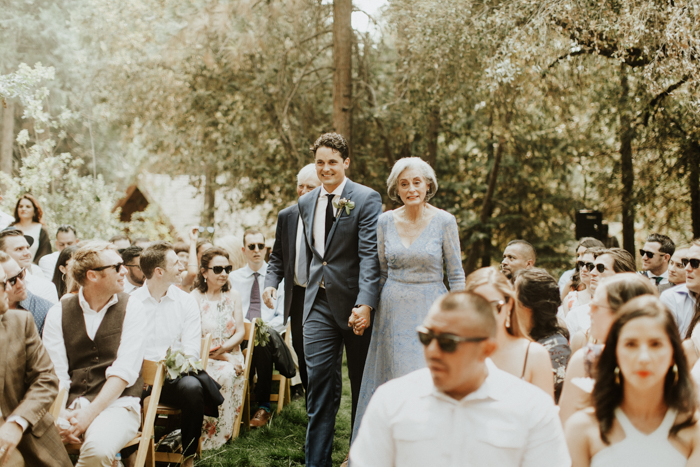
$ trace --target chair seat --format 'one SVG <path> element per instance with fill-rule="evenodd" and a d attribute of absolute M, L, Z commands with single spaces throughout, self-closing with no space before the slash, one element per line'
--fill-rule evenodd
<path fill-rule="evenodd" d="M 168 405 L 159 403 L 157 409 L 157 415 L 176 415 L 181 413 L 181 410 Z M 150 399 L 150 395 L 144 399 L 144 406 L 148 406 Z"/>

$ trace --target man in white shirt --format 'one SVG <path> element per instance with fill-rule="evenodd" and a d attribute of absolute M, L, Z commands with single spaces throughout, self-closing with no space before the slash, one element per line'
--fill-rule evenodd
<path fill-rule="evenodd" d="M 354 467 L 437 466 L 561 467 L 571 465 L 562 427 L 552 397 L 540 389 L 498 369 L 488 358 L 496 348 L 496 324 L 491 304 L 479 295 L 468 292 L 456 292 L 445 295 L 434 304 L 422 326 L 418 328 L 419 338 L 425 347 L 425 356 L 428 367 L 393 380 L 379 387 L 372 398 L 362 420 L 358 435 L 350 451 L 350 465 Z"/>
<path fill-rule="evenodd" d="M 656 233 L 652 233 L 647 237 L 646 242 L 643 247 L 639 252 L 643 261 L 643 270 L 641 274 L 649 278 L 658 289 L 660 285 L 668 285 L 668 270 L 669 262 L 675 251 L 675 244 L 668 236 Z"/>
<path fill-rule="evenodd" d="M 686 338 L 691 337 L 686 335 L 695 312 L 695 308 L 698 295 L 700 292 L 700 272 L 697 268 L 693 268 L 693 265 L 699 266 L 700 262 L 700 242 L 696 240 L 691 245 L 682 261 L 685 266 L 686 280 L 684 284 L 680 284 L 665 291 L 660 295 L 660 299 L 669 309 L 673 315 L 678 326 L 681 337 Z"/>
<path fill-rule="evenodd" d="M 121 255 L 128 272 L 125 283 L 125 292 L 130 294 L 135 290 L 143 286 L 145 279 L 145 277 L 140 267 L 140 256 L 143 250 L 143 248 L 139 246 L 131 246 L 121 251 Z"/>
<path fill-rule="evenodd" d="M 184 270 L 171 244 L 166 242 L 155 242 L 142 252 L 140 258 L 140 267 L 146 278 L 144 285 L 132 292 L 131 298 L 141 303 L 146 321 L 145 327 L 148 338 L 145 351 L 145 359 L 159 361 L 165 357 L 168 348 L 199 359 L 201 344 L 201 320 L 198 304 L 192 296 L 177 287 L 181 280 L 181 274 Z M 184 467 L 191 467 L 196 453 L 204 416 L 205 392 L 200 380 L 190 375 L 185 375 L 174 381 L 168 380 L 163 388 L 160 400 L 165 404 L 181 409 L 181 428 L 183 453 L 186 457 Z"/>
<path fill-rule="evenodd" d="M 69 271 L 80 287 L 78 294 L 69 296 L 50 310 L 46 318 L 43 339 L 61 385 L 68 389 L 68 400 L 61 416 L 69 422 L 67 427 L 59 429 L 64 442 L 79 443 L 81 434 L 84 438 L 77 467 L 111 465 L 118 451 L 136 435 L 140 426 L 140 397 L 143 390 L 143 383 L 140 372 L 144 356 L 145 324 L 144 312 L 140 303 L 122 292 L 126 271 L 115 247 L 107 242 L 96 241 L 87 243 L 75 252 Z"/>
<path fill-rule="evenodd" d="M 273 308 L 268 307 L 262 299 L 268 264 L 263 260 L 266 249 L 264 236 L 260 231 L 250 229 L 244 232 L 244 244 L 243 251 L 247 260 L 247 265 L 242 268 L 232 272 L 229 277 L 232 290 L 236 290 L 241 295 L 243 313 L 246 320 L 251 321 L 259 317 L 270 327 L 281 333 L 284 329 L 283 308 L 284 299 L 282 285 L 276 300 L 272 301 Z M 251 371 L 251 377 L 257 372 L 257 381 L 255 385 L 256 400 L 259 407 L 250 423 L 251 427 L 255 428 L 266 425 L 270 418 L 270 402 L 269 398 L 272 384 L 273 363 L 272 358 L 271 346 L 255 347 L 253 355 L 252 364 L 255 371 Z"/>
<path fill-rule="evenodd" d="M 35 295 L 50 301 L 54 304 L 58 303 L 58 297 L 55 285 L 49 280 L 44 277 L 38 266 L 33 264 L 31 254 L 29 248 L 33 240 L 30 236 L 25 236 L 20 230 L 12 228 L 0 231 L 0 251 L 3 251 L 12 257 L 20 267 L 25 269 L 28 273 L 25 282 L 28 290 Z"/>
<path fill-rule="evenodd" d="M 77 237 L 77 233 L 74 227 L 70 225 L 60 225 L 57 230 L 55 245 L 56 251 L 40 258 L 38 265 L 45 277 L 50 279 L 53 278 L 56 264 L 60 253 L 68 246 L 76 245 L 80 241 Z"/>

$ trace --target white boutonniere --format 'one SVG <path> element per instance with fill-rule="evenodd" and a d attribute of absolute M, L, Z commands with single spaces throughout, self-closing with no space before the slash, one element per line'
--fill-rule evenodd
<path fill-rule="evenodd" d="M 354 202 L 350 200 L 345 198 L 341 198 L 338 202 L 333 201 L 333 206 L 338 209 L 338 213 L 337 218 L 341 215 L 343 208 L 348 216 L 351 210 L 353 210 L 355 206 Z"/>

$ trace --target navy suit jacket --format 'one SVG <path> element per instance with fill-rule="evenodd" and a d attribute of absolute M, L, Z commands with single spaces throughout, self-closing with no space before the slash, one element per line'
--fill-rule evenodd
<path fill-rule="evenodd" d="M 338 324 L 343 328 L 347 328 L 352 308 L 358 305 L 367 305 L 375 310 L 377 305 L 379 292 L 380 271 L 377 250 L 377 226 L 378 218 L 382 211 L 381 197 L 377 192 L 367 187 L 348 180 L 340 197 L 355 202 L 355 207 L 347 214 L 344 208 L 339 211 L 325 244 L 325 250 L 323 258 L 314 247 L 313 228 L 317 201 L 321 191 L 319 187 L 301 197 L 298 206 L 304 224 L 306 241 L 312 253 L 312 258 L 309 271 L 309 282 L 306 290 L 303 321 L 307 319 L 312 307 L 323 279 L 330 308 Z"/>
<path fill-rule="evenodd" d="M 278 220 L 276 230 L 275 242 L 269 259 L 265 283 L 265 288 L 270 287 L 277 288 L 283 279 L 285 284 L 284 289 L 284 323 L 289 318 L 291 305 L 294 282 L 296 253 L 296 239 L 299 215 L 298 205 L 296 204 L 282 210 L 278 215 Z M 306 247 L 305 241 L 300 247 Z"/>

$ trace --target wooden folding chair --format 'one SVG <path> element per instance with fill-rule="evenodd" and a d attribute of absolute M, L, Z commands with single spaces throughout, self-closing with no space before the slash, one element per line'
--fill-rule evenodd
<path fill-rule="evenodd" d="M 250 426 L 250 387 L 249 380 L 252 363 L 252 357 L 254 349 L 255 335 L 255 323 L 245 322 L 245 336 L 244 341 L 248 341 L 248 347 L 242 351 L 245 357 L 244 364 L 244 379 L 243 402 L 241 409 L 236 417 L 233 430 L 232 438 L 238 437 L 240 430 L 242 424 L 244 429 L 248 430 Z"/>
<path fill-rule="evenodd" d="M 155 467 L 154 445 L 153 434 L 155 418 L 159 400 L 165 377 L 165 364 L 161 362 L 156 362 L 144 360 L 142 367 L 142 376 L 145 384 L 152 386 L 152 390 L 149 403 L 144 403 L 145 411 L 142 407 L 142 421 L 141 432 L 131 441 L 123 447 L 133 446 L 138 444 L 135 466 L 140 467 L 147 465 L 150 467 Z M 65 446 L 69 454 L 78 454 L 82 445 L 80 444 L 70 444 Z"/>
<path fill-rule="evenodd" d="M 277 402 L 277 414 L 280 413 L 285 405 L 291 402 L 291 384 L 290 379 L 278 373 L 273 374 L 272 381 L 279 381 L 279 389 L 277 394 L 270 394 L 270 402 Z M 285 345 L 289 348 L 291 348 L 291 321 L 287 326 L 284 339 Z"/>
<path fill-rule="evenodd" d="M 164 404 L 158 404 L 156 414 L 158 419 L 155 424 L 163 425 L 162 421 L 170 416 L 181 415 L 181 410 Z M 155 451 L 155 462 L 182 463 L 184 459 L 183 453 L 172 453 Z M 200 352 L 200 359 L 205 370 L 208 363 L 210 348 L 211 348 L 212 334 L 208 334 L 202 338 Z M 201 457 L 201 449 L 202 441 L 200 436 L 197 449 L 197 456 Z M 144 402 L 145 403 L 149 400 L 148 396 Z"/>
<path fill-rule="evenodd" d="M 61 411 L 65 406 L 67 401 L 68 396 L 68 392 L 65 387 L 61 387 L 54 402 L 49 410 L 49 412 L 56 421 L 60 415 Z"/>

